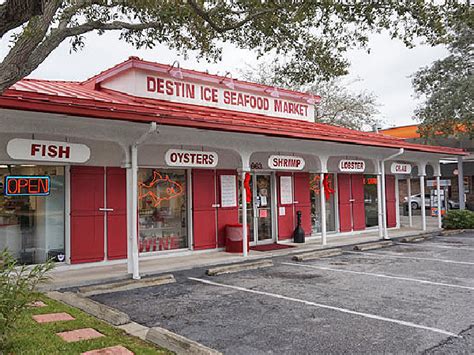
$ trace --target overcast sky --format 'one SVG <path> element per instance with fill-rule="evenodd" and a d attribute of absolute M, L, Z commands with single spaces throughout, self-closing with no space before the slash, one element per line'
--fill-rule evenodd
<path fill-rule="evenodd" d="M 447 52 L 443 47 L 418 46 L 413 49 L 408 49 L 399 41 L 391 40 L 387 35 L 373 35 L 370 44 L 371 50 L 370 54 L 362 50 L 355 50 L 348 52 L 347 57 L 351 61 L 350 74 L 346 81 L 353 83 L 349 86 L 354 90 L 367 90 L 375 93 L 380 104 L 380 118 L 385 121 L 385 126 L 397 126 L 410 124 L 414 122 L 411 118 L 417 103 L 414 97 L 409 76 L 419 68 L 428 65 L 435 60 L 446 56 Z M 225 48 L 222 61 L 210 64 L 203 60 L 199 62 L 192 56 L 186 60 L 177 56 L 176 52 L 170 50 L 163 46 L 158 46 L 150 50 L 138 50 L 124 42 L 118 40 L 118 33 L 108 33 L 101 36 L 94 34 L 87 34 L 86 46 L 82 51 L 70 53 L 70 47 L 68 42 L 64 43 L 51 54 L 47 59 L 30 77 L 46 79 L 69 80 L 83 80 L 122 61 L 133 55 L 147 60 L 170 64 L 176 59 L 180 60 L 181 67 L 223 74 L 228 71 L 232 72 L 234 77 L 238 77 L 239 69 L 245 69 L 246 64 L 255 63 L 255 57 L 252 52 L 239 50 L 229 46 Z M 8 50 L 8 42 L 4 37 L 0 42 L 0 57 L 4 57 Z M 363 80 L 354 83 L 355 77 Z"/>

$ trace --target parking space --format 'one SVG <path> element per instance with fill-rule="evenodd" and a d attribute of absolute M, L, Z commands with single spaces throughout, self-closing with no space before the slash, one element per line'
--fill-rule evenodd
<path fill-rule="evenodd" d="M 341 256 L 301 263 L 292 262 L 288 256 L 274 259 L 275 267 L 212 277 L 204 276 L 204 270 L 200 269 L 175 274 L 178 283 L 96 296 L 94 299 L 127 312 L 134 321 L 149 326 L 160 326 L 228 354 L 290 353 L 397 352 L 436 352 L 446 350 L 470 353 L 474 351 L 471 327 L 474 323 L 474 309 L 471 304 L 474 297 L 474 235 L 465 234 L 460 236 L 438 237 L 421 243 L 402 245 L 361 253 L 346 252 Z"/>

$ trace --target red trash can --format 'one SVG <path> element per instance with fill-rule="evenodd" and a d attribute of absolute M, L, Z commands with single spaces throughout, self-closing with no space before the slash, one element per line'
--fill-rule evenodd
<path fill-rule="evenodd" d="M 227 224 L 225 231 L 225 244 L 226 252 L 235 253 L 243 253 L 243 224 Z M 250 248 L 250 229 L 247 225 L 247 250 L 251 249 Z"/>

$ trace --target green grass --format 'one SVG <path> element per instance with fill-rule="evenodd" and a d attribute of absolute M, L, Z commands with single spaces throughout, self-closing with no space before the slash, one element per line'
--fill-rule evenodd
<path fill-rule="evenodd" d="M 120 329 L 115 328 L 79 310 L 48 298 L 42 294 L 36 299 L 44 301 L 48 306 L 40 308 L 30 308 L 20 317 L 16 325 L 16 329 L 12 333 L 8 340 L 4 354 L 79 354 L 86 351 L 117 345 L 121 345 L 127 348 L 136 354 L 173 354 L 166 350 L 158 348 L 138 338 L 130 336 Z M 93 328 L 105 335 L 104 337 L 72 343 L 68 343 L 62 340 L 56 333 L 81 328 Z M 66 312 L 72 315 L 76 319 L 71 321 L 56 322 L 39 324 L 32 319 L 32 315 L 59 312 Z"/>

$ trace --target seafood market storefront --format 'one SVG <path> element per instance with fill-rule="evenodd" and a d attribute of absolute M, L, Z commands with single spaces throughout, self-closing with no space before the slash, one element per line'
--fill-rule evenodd
<path fill-rule="evenodd" d="M 332 235 L 359 233 L 368 229 L 378 229 L 381 237 L 388 237 L 388 230 L 399 227 L 397 181 L 415 174 L 423 178 L 428 171 L 439 179 L 439 160 L 447 156 L 464 155 L 463 151 L 451 148 L 416 145 L 393 137 L 313 123 L 314 112 L 319 96 L 291 91 L 151 62 L 131 58 L 83 82 L 66 82 L 26 79 L 20 81 L 0 96 L 0 248 L 8 248 L 20 262 L 27 264 L 39 263 L 51 258 L 66 264 L 128 262 L 129 272 L 138 277 L 138 260 L 143 257 L 159 257 L 165 253 L 195 253 L 226 248 L 226 226 L 243 225 L 251 245 L 290 242 L 297 222 L 297 211 L 301 212 L 301 224 L 308 238 L 320 238 L 323 245 Z M 247 244 L 242 242 L 242 253 L 247 256 Z"/>

